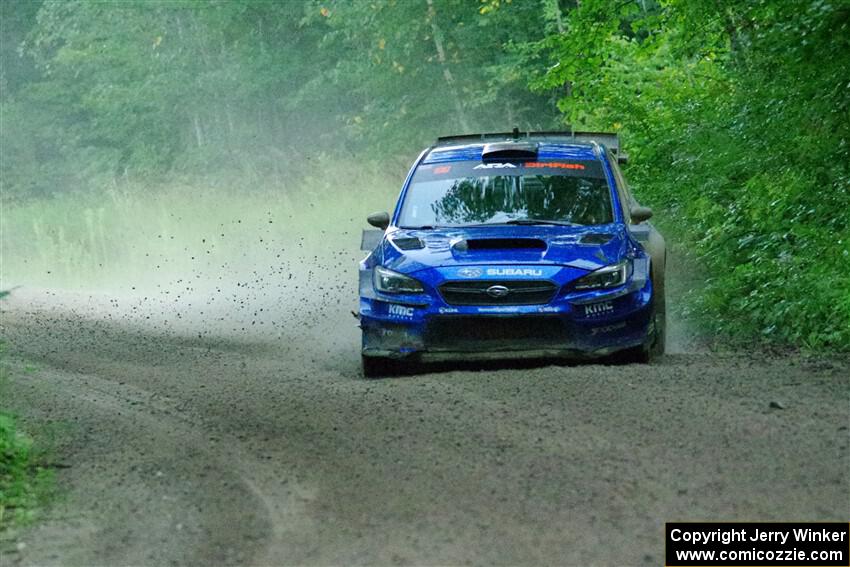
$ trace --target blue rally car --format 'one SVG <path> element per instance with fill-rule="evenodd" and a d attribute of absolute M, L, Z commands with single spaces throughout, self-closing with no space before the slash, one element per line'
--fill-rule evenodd
<path fill-rule="evenodd" d="M 393 213 L 370 214 L 367 222 L 381 230 L 364 231 L 362 248 L 371 252 L 360 264 L 360 318 L 364 375 L 371 376 L 388 373 L 401 361 L 440 358 L 514 357 L 519 356 L 589 358 L 613 355 L 634 362 L 648 362 L 653 354 L 663 353 L 665 340 L 664 268 L 666 255 L 663 237 L 647 221 L 653 212 L 635 202 L 617 164 L 625 161 L 615 134 L 580 132 L 514 132 L 441 138 L 419 156 L 408 175 Z"/>

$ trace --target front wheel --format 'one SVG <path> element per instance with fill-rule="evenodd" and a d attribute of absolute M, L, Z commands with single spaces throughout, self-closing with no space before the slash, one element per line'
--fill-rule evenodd
<path fill-rule="evenodd" d="M 653 316 L 653 327 L 652 336 L 647 343 L 621 351 L 616 357 L 616 361 L 627 364 L 648 364 L 658 357 L 664 354 L 666 338 L 666 315 L 663 313 L 655 313 Z"/>
<path fill-rule="evenodd" d="M 652 354 L 651 348 L 645 345 L 642 345 L 624 350 L 616 354 L 615 361 L 624 364 L 647 364 L 651 362 Z"/>
<path fill-rule="evenodd" d="M 651 351 L 652 357 L 659 357 L 664 355 L 666 351 L 666 330 L 667 324 L 666 317 L 666 313 L 662 312 L 655 315 L 655 333 L 654 342 Z"/>
<path fill-rule="evenodd" d="M 667 258 L 666 251 L 663 258 L 663 262 L 660 266 L 652 265 L 652 278 L 654 297 L 653 296 L 654 310 L 654 324 L 655 330 L 651 352 L 652 357 L 658 357 L 665 354 L 667 329 L 666 304 L 665 275 L 665 269 Z"/>
<path fill-rule="evenodd" d="M 373 357 L 361 355 L 361 359 L 362 371 L 365 378 L 375 378 L 387 376 L 393 373 L 396 367 L 396 363 L 393 360 L 381 357 Z"/>

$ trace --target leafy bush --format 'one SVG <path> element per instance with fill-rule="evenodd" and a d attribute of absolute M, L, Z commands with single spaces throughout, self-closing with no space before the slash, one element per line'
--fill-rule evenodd
<path fill-rule="evenodd" d="M 722 333 L 814 348 L 850 350 L 850 213 L 850 92 L 846 87 L 850 31 L 850 6 L 819 1 L 773 0 L 763 2 L 674 0 L 653 4 L 621 3 L 615 11 L 603 0 L 587 0 L 567 14 L 567 32 L 524 47 L 524 51 L 555 63 L 531 85 L 541 91 L 570 84 L 570 92 L 558 102 L 568 121 L 595 128 L 621 127 L 634 163 L 627 171 L 639 198 L 660 209 L 681 244 L 695 252 L 711 276 L 696 308 L 706 324 Z"/>

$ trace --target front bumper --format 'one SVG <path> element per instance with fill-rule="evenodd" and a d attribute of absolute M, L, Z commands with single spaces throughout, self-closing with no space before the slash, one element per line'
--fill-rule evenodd
<path fill-rule="evenodd" d="M 652 283 L 647 279 L 639 289 L 629 288 L 560 296 L 547 305 L 501 306 L 449 306 L 441 301 L 426 303 L 400 299 L 360 297 L 360 318 L 363 338 L 362 351 L 364 356 L 400 358 L 415 356 L 425 359 L 516 357 L 556 357 L 589 358 L 604 356 L 620 350 L 648 344 L 653 337 Z"/>

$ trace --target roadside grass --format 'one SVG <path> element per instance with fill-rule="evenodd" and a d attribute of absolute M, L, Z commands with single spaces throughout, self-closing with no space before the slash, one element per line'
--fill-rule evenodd
<path fill-rule="evenodd" d="M 44 455 L 34 444 L 33 440 L 20 430 L 15 416 L 4 407 L 0 407 L 0 534 L 11 528 L 29 523 L 37 517 L 39 508 L 45 504 L 51 494 L 54 483 L 54 471 L 43 465 Z M 8 399 L 6 394 L 9 371 L 6 359 L 5 345 L 0 342 L 0 399 Z"/>
<path fill-rule="evenodd" d="M 392 207 L 405 174 L 395 165 L 390 173 L 377 164 L 343 163 L 327 158 L 317 158 L 309 172 L 291 178 L 271 177 L 267 183 L 192 179 L 174 180 L 151 186 L 129 180 L 105 187 L 70 192 L 46 199 L 6 203 L 3 211 L 0 286 L 3 290 L 15 285 L 60 289 L 111 290 L 153 288 L 177 282 L 194 287 L 215 284 L 222 276 L 250 274 L 265 264 L 284 261 L 290 253 L 309 254 L 347 248 L 356 250 L 367 213 Z"/>

